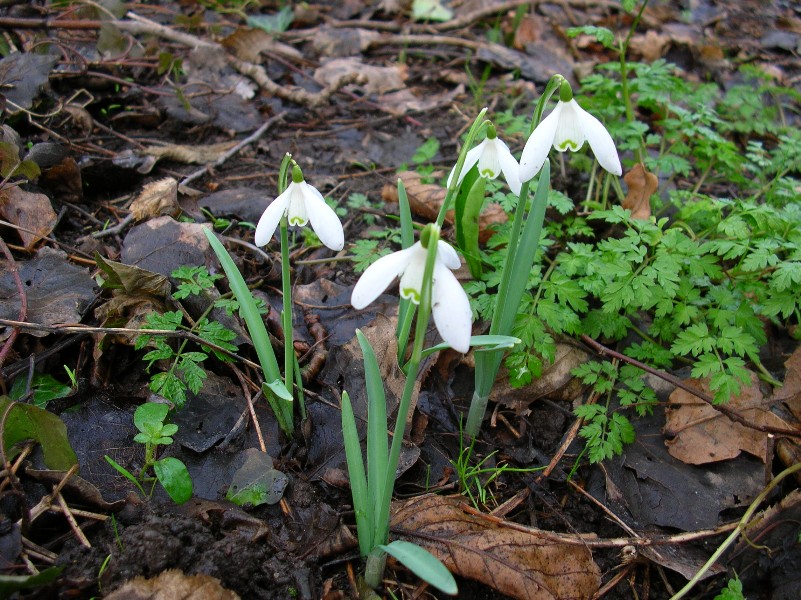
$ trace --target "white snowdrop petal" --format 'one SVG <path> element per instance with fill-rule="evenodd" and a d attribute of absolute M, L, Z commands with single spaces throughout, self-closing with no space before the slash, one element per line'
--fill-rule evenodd
<path fill-rule="evenodd" d="M 444 264 L 436 263 L 434 271 L 434 283 L 432 293 L 432 311 L 435 324 L 442 338 L 446 342 L 454 349 L 465 354 L 469 349 L 469 342 L 472 331 L 472 315 L 469 300 L 461 285 L 451 271 Z"/>
<path fill-rule="evenodd" d="M 306 204 L 304 189 L 309 186 L 304 182 L 296 183 L 292 182 L 286 191 L 289 192 L 289 201 L 287 210 L 288 224 L 292 226 L 305 226 L 308 222 L 308 208 Z"/>
<path fill-rule="evenodd" d="M 528 139 L 522 152 L 519 171 L 519 178 L 521 182 L 528 181 L 535 177 L 542 167 L 553 144 L 555 135 L 564 103 L 559 102 L 552 112 L 542 120 Z"/>
<path fill-rule="evenodd" d="M 284 215 L 288 207 L 290 199 L 289 194 L 289 188 L 285 192 L 274 199 L 263 213 L 258 222 L 255 233 L 255 244 L 258 246 L 264 246 L 268 244 L 272 237 L 281 219 Z"/>
<path fill-rule="evenodd" d="M 419 304 L 421 296 L 422 284 L 424 276 L 427 251 L 418 241 L 406 251 L 409 252 L 408 262 L 401 276 L 399 283 L 400 296 L 405 299 L 409 299 L 416 304 Z"/>
<path fill-rule="evenodd" d="M 380 258 L 366 269 L 356 284 L 352 293 L 351 304 L 358 310 L 363 309 L 381 295 L 397 276 L 401 274 L 409 263 L 412 246 L 408 249 L 399 251 Z"/>
<path fill-rule="evenodd" d="M 576 115 L 581 128 L 585 135 L 586 139 L 598 162 L 604 169 L 613 174 L 619 176 L 622 174 L 622 168 L 616 148 L 613 139 L 604 126 L 597 118 L 576 104 Z"/>
<path fill-rule="evenodd" d="M 461 266 L 461 262 L 457 253 L 449 244 L 441 240 L 438 240 L 437 253 L 437 260 L 446 266 L 451 269 L 457 269 Z"/>
<path fill-rule="evenodd" d="M 578 106 L 575 100 L 570 100 L 568 103 L 561 103 L 563 107 L 554 136 L 553 143 L 554 148 L 561 152 L 565 152 L 566 150 L 577 151 L 583 146 L 585 139 L 585 133 L 582 128 L 579 116 L 579 112 L 586 112 Z"/>
<path fill-rule="evenodd" d="M 498 138 L 484 140 L 485 147 L 478 160 L 478 171 L 480 176 L 491 179 L 497 178 L 501 171 L 499 157 Z"/>
<path fill-rule="evenodd" d="M 316 188 L 304 182 L 300 184 L 308 216 L 313 229 L 324 245 L 335 251 L 341 250 L 344 246 L 344 233 L 342 225 L 336 213 L 325 201 L 322 195 Z"/>
<path fill-rule="evenodd" d="M 499 145 L 498 156 L 500 167 L 510 188 L 515 195 L 519 196 L 521 187 L 521 183 L 519 173 L 519 165 L 505 143 L 498 139 Z"/>

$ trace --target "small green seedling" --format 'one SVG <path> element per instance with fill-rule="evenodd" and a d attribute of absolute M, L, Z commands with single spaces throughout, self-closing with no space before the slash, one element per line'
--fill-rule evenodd
<path fill-rule="evenodd" d="M 146 493 L 140 482 L 159 482 L 173 501 L 180 505 L 191 498 L 193 489 L 191 477 L 183 462 L 173 457 L 156 458 L 157 446 L 173 444 L 173 436 L 178 430 L 178 425 L 165 423 L 169 410 L 167 404 L 145 403 L 137 408 L 134 414 L 134 423 L 139 432 L 133 440 L 145 445 L 145 459 L 138 478 L 107 455 L 105 459 L 115 470 L 134 483 L 144 496 L 152 496 L 153 486 L 150 494 Z M 156 478 L 148 477 L 148 472 L 152 468 Z"/>

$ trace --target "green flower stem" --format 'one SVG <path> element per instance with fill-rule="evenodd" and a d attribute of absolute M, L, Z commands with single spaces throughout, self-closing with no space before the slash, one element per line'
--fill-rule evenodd
<path fill-rule="evenodd" d="M 485 124 L 484 117 L 488 109 L 485 107 L 479 113 L 468 132 L 465 142 L 461 150 L 456 164 L 454 168 L 454 174 L 444 200 L 441 206 L 436 222 L 437 227 L 441 227 L 444 221 L 446 214 L 450 207 L 457 192 L 459 187 L 458 183 L 460 175 L 462 171 L 468 150 L 472 147 L 474 140 L 481 126 Z"/>
<path fill-rule="evenodd" d="M 538 245 L 547 205 L 547 195 L 539 205 L 535 203 L 526 219 L 526 212 L 530 181 L 522 184 L 513 222 L 499 287 L 496 297 L 490 328 L 490 335 L 510 335 L 523 291 L 522 287 L 519 293 L 511 293 L 512 278 L 518 258 L 518 250 L 524 223 L 526 224 L 526 236 L 532 236 L 532 242 Z M 503 350 L 475 353 L 475 388 L 468 414 L 465 431 L 469 437 L 474 438 L 478 433 L 485 414 L 489 396 L 503 357 Z M 554 75 L 550 80 L 536 107 L 529 131 L 530 136 L 542 118 L 545 107 L 552 96 L 560 87 L 564 79 L 561 75 Z M 550 170 L 547 161 L 540 176 L 550 178 Z M 517 287 L 526 285 L 524 281 L 518 283 Z"/>
<path fill-rule="evenodd" d="M 284 379 L 287 390 L 294 396 L 294 379 L 293 375 L 296 357 L 294 353 L 293 332 L 291 274 L 289 260 L 289 249 L 287 217 L 283 216 L 280 222 L 281 257 L 282 273 L 282 290 L 283 300 L 282 323 L 284 338 Z M 291 408 L 288 412 L 289 424 L 293 423 Z"/>
<path fill-rule="evenodd" d="M 374 544 L 386 544 L 388 540 L 390 507 L 405 429 L 412 396 L 419 371 L 427 327 L 431 311 L 431 297 L 433 274 L 439 236 L 439 227 L 431 227 L 427 251 L 427 257 L 421 290 L 421 296 L 416 325 L 411 357 L 407 365 L 406 381 L 397 412 L 394 432 L 389 454 L 381 505 L 377 508 L 377 517 L 375 521 L 375 531 Z M 380 584 L 385 559 L 383 551 L 374 549 L 368 557 L 368 567 L 365 574 L 366 582 L 372 587 L 376 587 Z"/>
<path fill-rule="evenodd" d="M 634 114 L 629 87 L 628 76 L 628 66 L 626 56 L 631 39 L 640 21 L 644 11 L 648 3 L 648 0 L 643 0 L 639 10 L 632 23 L 629 29 L 626 39 L 620 43 L 619 52 L 621 83 L 622 93 L 628 123 L 634 123 Z M 640 135 L 640 140 L 639 147 L 634 151 L 638 162 L 642 162 L 645 155 L 645 143 Z"/>

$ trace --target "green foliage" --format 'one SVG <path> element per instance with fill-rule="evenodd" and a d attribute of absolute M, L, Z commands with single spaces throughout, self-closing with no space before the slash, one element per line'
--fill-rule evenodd
<path fill-rule="evenodd" d="M 440 147 L 440 143 L 436 137 L 429 137 L 416 149 L 412 157 L 412 162 L 417 165 L 431 162 L 437 154 Z"/>
<path fill-rule="evenodd" d="M 178 299 L 184 299 L 192 295 L 197 295 L 214 286 L 214 281 L 223 278 L 218 274 L 211 275 L 204 266 L 182 266 L 172 272 L 172 277 L 179 281 L 177 289 L 173 294 L 173 298 Z"/>
<path fill-rule="evenodd" d="M 566 32 L 569 37 L 574 38 L 581 34 L 587 35 L 592 37 L 605 48 L 612 49 L 616 49 L 616 42 L 614 33 L 608 29 L 609 28 L 586 25 L 588 26 L 575 27 L 569 28 Z"/>
<path fill-rule="evenodd" d="M 726 587 L 722 589 L 720 593 L 715 596 L 714 600 L 745 600 L 745 596 L 743 594 L 743 588 L 742 583 L 736 576 L 729 580 Z"/>
<path fill-rule="evenodd" d="M 392 251 L 388 248 L 379 248 L 379 241 L 372 239 L 361 239 L 354 242 L 351 248 L 352 260 L 354 264 L 354 272 L 360 273 L 367 269 L 372 264 L 381 257 L 387 255 Z"/>
<path fill-rule="evenodd" d="M 512 385 L 526 385 L 555 359 L 559 335 L 594 337 L 651 366 L 668 370 L 691 363 L 693 377 L 706 379 L 717 403 L 726 402 L 749 383 L 752 370 L 772 380 L 760 361 L 760 349 L 767 343 L 766 324 L 801 338 L 801 234 L 797 225 L 801 217 L 801 132 L 785 124 L 783 114 L 797 110 L 801 93 L 778 85 L 754 67 L 742 68 L 742 82 L 723 91 L 712 83 L 692 83 L 677 66 L 660 59 L 649 64 L 628 63 L 627 91 L 621 82 L 619 63 L 605 64 L 582 82 L 580 104 L 604 122 L 621 152 L 648 150 L 642 154 L 648 170 L 676 183 L 675 189 L 657 191 L 653 199 L 654 218 L 637 221 L 609 195 L 613 188 L 595 179 L 580 205 L 559 191 L 548 192 L 549 211 L 534 268 L 527 274 L 526 289 L 510 332 L 524 342 L 504 359 Z M 638 372 L 590 362 L 575 373 L 607 401 L 578 411 L 588 421 L 582 434 L 589 442 L 591 461 L 619 453 L 632 431 L 626 414 L 649 410 L 655 399 Z M 509 225 L 499 226 L 481 256 L 484 268 L 481 279 L 465 284 L 476 316 L 490 320 L 509 241 Z M 614 35 L 600 28 L 576 28 L 569 33 L 591 35 L 611 48 L 615 43 Z M 582 153 L 561 155 L 573 169 L 600 171 Z M 525 130 L 515 115 L 503 113 L 494 121 Z M 512 214 L 516 202 L 500 193 L 493 198 Z M 628 93 L 632 103 L 631 120 L 620 98 Z M 623 9 L 634 10 L 634 1 Z"/>
<path fill-rule="evenodd" d="M 72 386 L 61 383 L 52 376 L 48 374 L 43 374 L 37 373 L 32 376 L 30 390 L 33 405 L 41 408 L 45 408 L 48 402 L 54 399 L 66 397 L 72 393 L 74 385 Z M 26 377 L 21 376 L 16 378 L 9 392 L 9 396 L 12 400 L 19 401 L 23 399 L 26 395 L 27 380 Z"/>
<path fill-rule="evenodd" d="M 238 347 L 230 342 L 236 338 L 236 333 L 224 327 L 221 323 L 202 317 L 191 328 L 183 324 L 184 315 L 181 309 L 160 314 L 152 313 L 148 314 L 142 327 L 143 330 L 184 331 L 194 333 L 203 340 L 218 347 L 200 345 L 200 350 L 187 351 L 188 340 L 182 340 L 176 349 L 164 336 L 144 334 L 138 336 L 134 344 L 135 349 L 152 348 L 142 358 L 147 362 L 148 373 L 155 364 L 164 361 L 169 363 L 168 370 L 152 374 L 150 389 L 180 407 L 185 403 L 187 390 L 195 394 L 199 393 L 208 374 L 201 365 L 211 352 L 220 361 L 230 361 L 230 357 L 218 348 L 236 353 Z M 205 267 L 184 267 L 174 270 L 172 276 L 180 281 L 173 298 L 180 299 L 199 294 L 211 287 L 220 276 L 209 274 Z M 231 307 L 230 301 L 226 306 Z"/>
<path fill-rule="evenodd" d="M 65 425 L 57 415 L 36 406 L 12 402 L 9 398 L 0 395 L 0 414 L 4 415 L 4 427 L 2 433 L 2 441 L 7 460 L 12 460 L 20 451 L 13 447 L 19 442 L 32 439 L 40 444 L 45 465 L 52 470 L 66 471 L 79 462 L 69 442 Z"/>
<path fill-rule="evenodd" d="M 171 457 L 155 458 L 158 445 L 168 446 L 174 442 L 172 437 L 178 430 L 178 425 L 165 423 L 170 409 L 166 404 L 149 402 L 138 406 L 134 414 L 134 424 L 139 432 L 133 440 L 145 446 L 145 461 L 138 478 L 108 456 L 105 456 L 106 461 L 117 471 L 136 485 L 143 495 L 147 495 L 142 486 L 142 482 L 147 481 L 146 474 L 152 468 L 157 480 L 175 503 L 180 504 L 190 499 L 193 491 L 192 480 L 184 463 L 177 458 Z"/>

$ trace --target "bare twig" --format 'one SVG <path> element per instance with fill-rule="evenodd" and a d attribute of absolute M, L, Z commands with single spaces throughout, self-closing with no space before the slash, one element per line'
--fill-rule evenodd
<path fill-rule="evenodd" d="M 201 168 L 183 178 L 179 185 L 182 186 L 186 185 L 205 174 L 213 167 L 218 167 L 225 163 L 228 159 L 235 155 L 245 147 L 251 144 L 263 136 L 270 127 L 283 119 L 286 114 L 285 110 L 269 119 L 251 135 L 244 139 L 235 146 L 223 154 L 212 164 Z"/>
<path fill-rule="evenodd" d="M 73 532 L 81 544 L 88 548 L 92 548 L 91 544 L 79 526 L 61 493 L 56 493 L 56 499 L 62 512 L 67 520 Z"/>
<path fill-rule="evenodd" d="M 258 419 L 254 407 L 247 380 L 239 369 L 232 365 L 232 369 L 239 381 L 247 402 L 248 407 L 257 435 L 261 451 L 265 454 L 267 451 L 266 446 Z"/>
<path fill-rule="evenodd" d="M 0 319 L 0 325 L 17 326 L 24 330 L 44 331 L 59 334 L 81 333 L 123 335 L 153 335 L 185 339 L 221 352 L 232 358 L 260 371 L 261 367 L 257 364 L 207 340 L 187 331 L 160 330 L 121 328 L 92 327 L 80 325 L 56 325 L 50 326 L 16 321 L 5 319 Z"/>
<path fill-rule="evenodd" d="M 641 362 L 609 348 L 603 345 L 586 335 L 582 335 L 581 339 L 603 356 L 609 356 L 623 361 L 660 378 L 692 394 L 708 404 L 713 408 L 733 421 L 748 428 L 771 434 L 797 438 L 801 438 L 801 431 L 759 424 L 749 420 L 738 412 L 724 405 L 714 403 L 714 399 L 702 391 L 695 388 L 678 378 L 668 373 L 653 368 Z"/>
<path fill-rule="evenodd" d="M 123 220 L 116 225 L 100 231 L 93 232 L 90 237 L 97 239 L 117 234 L 121 232 L 126 227 L 135 219 L 133 213 L 129 213 Z"/>

